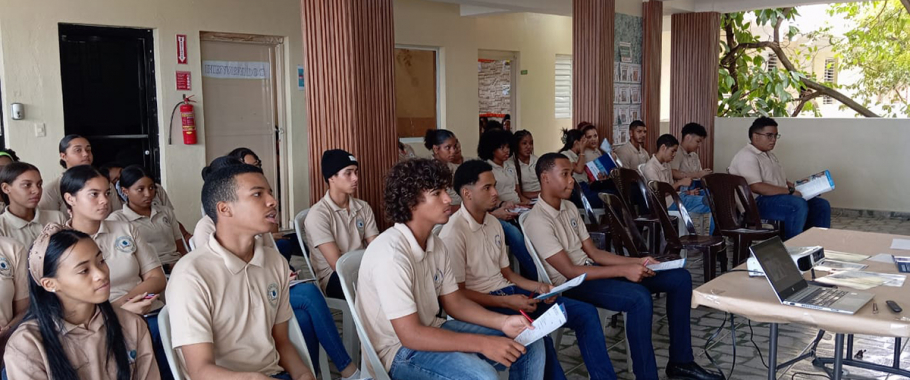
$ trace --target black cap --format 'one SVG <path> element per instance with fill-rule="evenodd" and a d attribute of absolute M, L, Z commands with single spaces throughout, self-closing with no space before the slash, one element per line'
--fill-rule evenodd
<path fill-rule="evenodd" d="M 329 178 L 348 166 L 353 165 L 359 166 L 358 162 L 354 156 L 348 152 L 340 149 L 332 149 L 324 152 L 322 158 L 322 171 L 325 181 L 327 182 Z"/>

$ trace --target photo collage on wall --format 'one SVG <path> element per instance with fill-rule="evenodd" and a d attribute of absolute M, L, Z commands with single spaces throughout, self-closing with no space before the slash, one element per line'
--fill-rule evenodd
<path fill-rule="evenodd" d="M 614 145 L 627 143 L 630 139 L 628 129 L 629 124 L 633 121 L 642 119 L 642 93 L 641 80 L 642 78 L 641 65 L 637 64 L 618 62 L 614 62 L 614 136 Z"/>

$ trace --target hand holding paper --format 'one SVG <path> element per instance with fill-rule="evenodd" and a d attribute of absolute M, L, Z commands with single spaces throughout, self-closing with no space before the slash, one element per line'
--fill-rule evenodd
<path fill-rule="evenodd" d="M 586 277 L 586 273 L 583 274 L 573 279 L 551 289 L 548 293 L 539 295 L 534 299 L 540 300 L 544 300 L 548 298 L 552 297 L 578 286 L 582 284 Z"/>
<path fill-rule="evenodd" d="M 529 345 L 546 336 L 566 323 L 566 317 L 564 305 L 558 304 L 552 307 L 537 319 L 533 324 L 533 329 L 529 329 L 524 331 L 515 338 L 515 341 L 525 346 Z M 525 318 L 522 316 L 516 316 L 520 318 Z"/>

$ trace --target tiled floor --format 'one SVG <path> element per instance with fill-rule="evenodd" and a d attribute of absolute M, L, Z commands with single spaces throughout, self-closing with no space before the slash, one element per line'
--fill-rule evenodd
<path fill-rule="evenodd" d="M 736 334 L 736 370 L 730 374 L 734 356 L 729 320 L 725 328 L 712 340 L 707 352 L 730 379 L 767 379 L 767 370 L 761 360 L 767 361 L 767 357 L 761 358 L 749 339 L 754 340 L 762 355 L 767 356 L 769 329 L 766 324 L 751 324 L 752 334 L 748 321 L 743 318 L 735 318 Z M 703 307 L 692 310 L 691 321 L 693 347 L 697 362 L 707 368 L 712 368 L 704 350 L 705 344 L 725 321 L 724 313 Z M 832 220 L 832 228 L 910 235 L 910 218 L 882 218 L 835 215 Z M 781 325 L 779 344 L 779 364 L 802 352 L 815 338 L 817 331 L 798 325 Z M 573 332 L 567 330 L 558 349 L 560 360 L 570 380 L 588 378 Z M 620 379 L 635 379 L 627 367 L 625 342 L 623 338 L 622 321 L 621 316 L 616 327 L 605 326 L 605 333 L 612 362 Z M 865 350 L 863 359 L 881 364 L 891 364 L 894 340 L 867 336 L 857 336 L 854 345 L 854 354 L 859 350 Z M 663 299 L 655 301 L 653 340 L 659 368 L 665 368 L 668 355 L 668 327 Z M 824 372 L 807 361 L 798 362 L 789 371 L 780 371 L 777 379 L 824 379 Z M 874 379 L 889 380 L 906 379 L 895 375 L 890 376 L 846 366 L 849 379 Z M 833 335 L 826 334 L 818 346 L 819 355 L 831 357 L 833 350 Z M 695 286 L 700 286 L 703 282 L 699 261 L 689 264 Z M 902 349 L 901 368 L 910 368 L 910 352 Z M 297 266 L 302 268 L 303 259 L 295 257 Z M 905 349 L 909 339 L 904 339 L 903 344 Z M 340 326 L 340 315 L 336 315 L 336 319 Z M 661 370 L 661 379 L 666 378 Z M 337 378 L 337 371 L 332 374 Z"/>

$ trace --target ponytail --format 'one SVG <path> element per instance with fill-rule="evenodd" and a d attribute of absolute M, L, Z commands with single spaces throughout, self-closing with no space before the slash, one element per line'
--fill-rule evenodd
<path fill-rule="evenodd" d="M 522 139 L 527 136 L 531 136 L 530 132 L 526 130 L 521 130 L 514 133 L 512 138 L 511 145 L 511 149 L 516 170 L 519 188 L 519 189 L 523 191 L 522 180 L 521 164 L 518 155 L 519 150 Z"/>
<path fill-rule="evenodd" d="M 571 150 L 575 143 L 583 139 L 584 135 L 582 131 L 578 129 L 563 129 L 563 136 L 562 138 L 564 145 L 559 151 L 560 153 L 569 150 Z"/>

